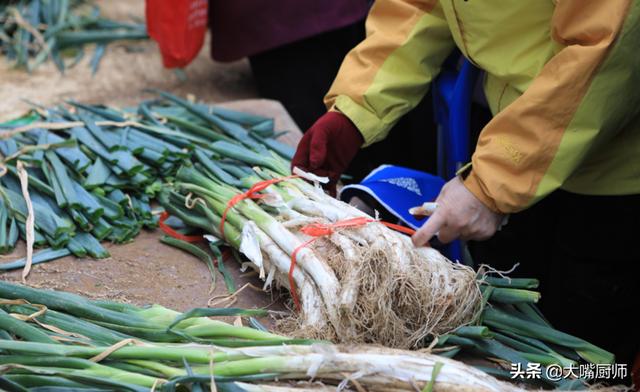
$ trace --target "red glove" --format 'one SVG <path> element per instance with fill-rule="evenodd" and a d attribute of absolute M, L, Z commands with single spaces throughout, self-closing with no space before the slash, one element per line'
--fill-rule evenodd
<path fill-rule="evenodd" d="M 297 167 L 320 176 L 329 177 L 330 181 L 326 188 L 335 197 L 337 181 L 346 169 L 364 142 L 363 136 L 349 118 L 338 112 L 328 112 L 318 119 L 308 130 L 300 141 L 292 161 L 292 168 Z"/>

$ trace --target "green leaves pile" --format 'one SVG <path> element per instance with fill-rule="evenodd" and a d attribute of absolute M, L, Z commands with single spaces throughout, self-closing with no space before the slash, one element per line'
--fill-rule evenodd
<path fill-rule="evenodd" d="M 87 43 L 97 45 L 90 63 L 93 73 L 97 72 L 101 60 L 109 43 L 122 40 L 144 39 L 148 38 L 144 24 L 118 22 L 102 18 L 98 7 L 88 5 L 88 2 L 81 0 L 1 0 L 0 5 L 0 53 L 17 66 L 32 71 L 48 59 L 52 60 L 61 72 L 76 65 L 84 56 Z"/>

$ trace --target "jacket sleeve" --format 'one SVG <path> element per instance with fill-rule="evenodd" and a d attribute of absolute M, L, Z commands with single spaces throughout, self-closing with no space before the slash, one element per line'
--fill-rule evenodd
<path fill-rule="evenodd" d="M 363 135 L 366 146 L 384 139 L 393 125 L 407 112 L 418 104 L 428 89 L 428 85 L 438 73 L 442 63 L 454 48 L 454 42 L 437 0 L 376 0 L 366 22 L 367 38 L 348 53 L 329 92 L 325 98 L 325 103 L 329 109 L 338 110 L 351 119 Z"/>
<path fill-rule="evenodd" d="M 610 141 L 635 117 L 640 108 L 640 71 L 640 43 L 639 2 L 634 0 L 559 0 L 551 20 L 551 35 L 562 47 L 532 82 L 526 92 L 493 118 L 482 131 L 472 161 L 472 170 L 464 181 L 468 189 L 486 205 L 495 211 L 506 213 L 516 212 L 526 208 L 562 186 L 591 152 Z"/>

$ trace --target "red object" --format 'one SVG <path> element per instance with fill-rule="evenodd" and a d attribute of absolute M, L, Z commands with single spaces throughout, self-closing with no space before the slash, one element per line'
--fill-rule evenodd
<path fill-rule="evenodd" d="M 320 176 L 329 177 L 330 181 L 326 188 L 335 196 L 335 187 L 337 182 L 357 153 L 364 142 L 363 136 L 349 118 L 338 112 L 328 112 L 317 120 L 305 134 L 300 141 L 292 162 L 292 167 L 297 167 Z"/>
<path fill-rule="evenodd" d="M 297 310 L 301 312 L 301 306 L 297 292 L 296 286 L 293 277 L 293 273 L 295 269 L 297 260 L 297 254 L 301 249 L 305 248 L 320 237 L 315 237 L 306 241 L 294 249 L 291 256 L 290 270 L 289 271 L 288 278 L 290 286 L 290 292 Z"/>
<path fill-rule="evenodd" d="M 261 181 L 253 185 L 250 189 L 243 193 L 236 195 L 228 201 L 227 205 L 222 215 L 220 224 L 219 228 L 222 238 L 225 239 L 225 234 L 224 225 L 226 221 L 226 217 L 229 210 L 239 202 L 245 199 L 258 199 L 264 196 L 257 193 L 262 191 L 271 185 L 276 183 L 295 178 L 300 177 L 296 175 L 291 175 L 289 176 L 262 181 Z"/>
<path fill-rule="evenodd" d="M 340 221 L 330 224 L 320 224 L 316 223 L 307 225 L 300 229 L 301 232 L 309 236 L 313 237 L 295 248 L 291 255 L 291 259 L 290 268 L 288 276 L 290 286 L 291 294 L 297 309 L 300 311 L 301 307 L 293 277 L 293 273 L 295 269 L 297 260 L 297 253 L 302 249 L 308 246 L 320 237 L 330 235 L 334 233 L 335 229 L 360 227 L 373 222 L 378 222 L 394 230 L 402 232 L 411 235 L 415 233 L 413 229 L 383 221 L 378 221 L 374 219 L 365 217 L 358 217 Z"/>
<path fill-rule="evenodd" d="M 315 223 L 307 225 L 301 228 L 299 231 L 309 236 L 318 237 L 330 235 L 334 233 L 335 229 L 344 228 L 350 228 L 359 227 L 375 221 L 373 219 L 365 217 L 359 217 L 355 218 L 347 219 L 330 224 L 323 224 Z"/>
<path fill-rule="evenodd" d="M 388 223 L 390 222 L 378 221 L 382 224 L 396 231 L 401 232 L 408 235 L 411 235 L 415 234 L 416 230 L 403 226 L 396 224 Z"/>
<path fill-rule="evenodd" d="M 166 226 L 165 222 L 170 216 L 168 212 L 164 211 L 161 215 L 159 221 L 159 228 L 166 234 L 174 238 L 188 242 L 199 242 L 203 240 L 203 236 L 189 236 L 179 233 L 167 225 Z"/>
<path fill-rule="evenodd" d="M 164 66 L 168 68 L 182 68 L 189 64 L 197 55 L 202 47 L 207 29 L 208 13 L 208 0 L 145 0 L 145 11 L 148 33 L 151 38 L 158 42 Z"/>

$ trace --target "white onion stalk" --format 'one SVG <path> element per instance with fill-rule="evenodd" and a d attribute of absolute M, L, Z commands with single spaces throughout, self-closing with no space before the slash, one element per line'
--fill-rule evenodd
<path fill-rule="evenodd" d="M 337 308 L 334 303 L 340 291 L 340 285 L 333 271 L 310 250 L 305 248 L 297 253 L 297 262 L 303 271 L 307 272 L 311 279 L 302 279 L 300 274 L 294 271 L 294 283 L 297 276 L 301 286 L 300 293 L 303 310 L 309 321 L 303 323 L 309 326 L 313 323 L 320 327 L 325 325 L 320 308 L 324 309 L 334 325 L 338 325 L 338 317 Z M 273 217 L 261 209 L 252 200 L 245 200 L 235 205 L 242 215 L 229 211 L 226 222 L 240 228 L 252 224 L 254 233 L 261 233 L 258 238 L 262 250 L 269 255 L 270 262 L 274 262 L 282 274 L 288 275 L 290 263 L 289 256 L 302 242 Z M 196 193 L 220 214 L 227 208 L 221 201 L 216 200 L 217 195 L 214 189 L 207 189 L 197 185 L 189 184 L 182 184 L 182 187 Z M 252 254 L 252 258 L 260 264 L 264 262 Z M 256 239 L 245 239 L 246 244 L 253 243 Z M 258 271 L 260 271 L 260 265 L 254 264 Z M 324 306 L 319 302 L 321 297 Z M 316 288 L 321 296 L 317 296 Z M 284 251 L 281 255 L 277 250 Z M 280 282 L 288 280 L 283 278 Z M 223 192 L 224 188 L 217 191 Z"/>
<path fill-rule="evenodd" d="M 249 221 L 242 227 L 241 238 L 241 243 L 239 249 L 257 268 L 259 271 L 259 278 L 263 280 L 266 279 L 265 268 L 258 238 L 256 233 L 257 227 L 253 221 Z"/>
<path fill-rule="evenodd" d="M 328 315 L 330 320 L 334 325 L 338 326 L 338 316 L 335 303 L 339 295 L 341 289 L 340 284 L 332 269 L 322 260 L 315 255 L 309 248 L 303 247 L 297 253 L 296 262 L 304 271 L 308 273 L 321 295 Z M 281 249 L 290 255 L 303 244 L 296 236 L 284 227 L 281 223 L 258 207 L 253 201 L 246 200 L 238 204 L 241 213 L 256 223 Z"/>
<path fill-rule="evenodd" d="M 324 327 L 326 323 L 322 311 L 322 301 L 316 290 L 315 286 L 308 278 L 302 270 L 295 268 L 292 275 L 297 289 L 301 304 L 302 318 L 304 325 L 320 328 Z M 276 268 L 280 277 L 279 282 L 290 290 L 288 278 L 288 273 L 290 266 L 290 257 L 280 249 L 280 247 L 266 234 L 257 227 L 255 233 L 258 237 L 261 249 L 268 257 L 273 266 Z"/>
<path fill-rule="evenodd" d="M 441 368 L 435 379 L 435 390 L 505 392 L 522 392 L 522 388 L 502 382 L 481 371 L 457 361 L 430 354 L 406 351 L 391 350 L 374 347 L 357 347 L 323 346 L 312 346 L 314 352 L 293 354 L 285 351 L 276 356 L 272 356 L 268 366 L 263 372 L 274 372 L 281 373 L 280 379 L 299 378 L 303 375 L 318 380 L 333 381 L 339 383 L 346 379 L 355 380 L 368 391 L 399 390 L 414 391 L 414 385 L 423 388 L 432 378 L 434 366 L 441 364 Z M 257 387 L 249 391 L 278 391 L 278 389 L 261 389 Z"/>
<path fill-rule="evenodd" d="M 260 273 L 262 280 L 265 268 L 270 271 L 265 282 L 265 286 L 269 285 L 274 277 L 273 269 L 277 270 L 277 277 L 278 283 L 290 290 L 288 276 L 290 265 L 290 258 L 271 237 L 264 232 L 254 221 L 248 220 L 241 214 L 228 214 L 227 223 L 235 226 L 242 227 L 242 242 L 240 248 L 250 261 L 253 268 Z M 321 298 L 318 294 L 315 283 L 307 277 L 302 269 L 296 268 L 293 273 L 293 279 L 299 292 L 301 305 L 303 325 L 322 329 L 326 324 L 325 318 L 322 312 L 323 306 Z M 208 204 L 218 211 L 224 210 L 224 206 L 209 195 L 202 195 Z M 268 215 L 271 220 L 276 220 Z M 255 250 L 257 245 L 259 249 Z"/>
<path fill-rule="evenodd" d="M 304 384 L 307 386 L 285 386 L 279 385 L 257 384 L 250 384 L 242 382 L 237 382 L 235 383 L 242 391 L 251 392 L 335 392 L 337 388 L 328 386 L 320 385 L 314 385 Z"/>

